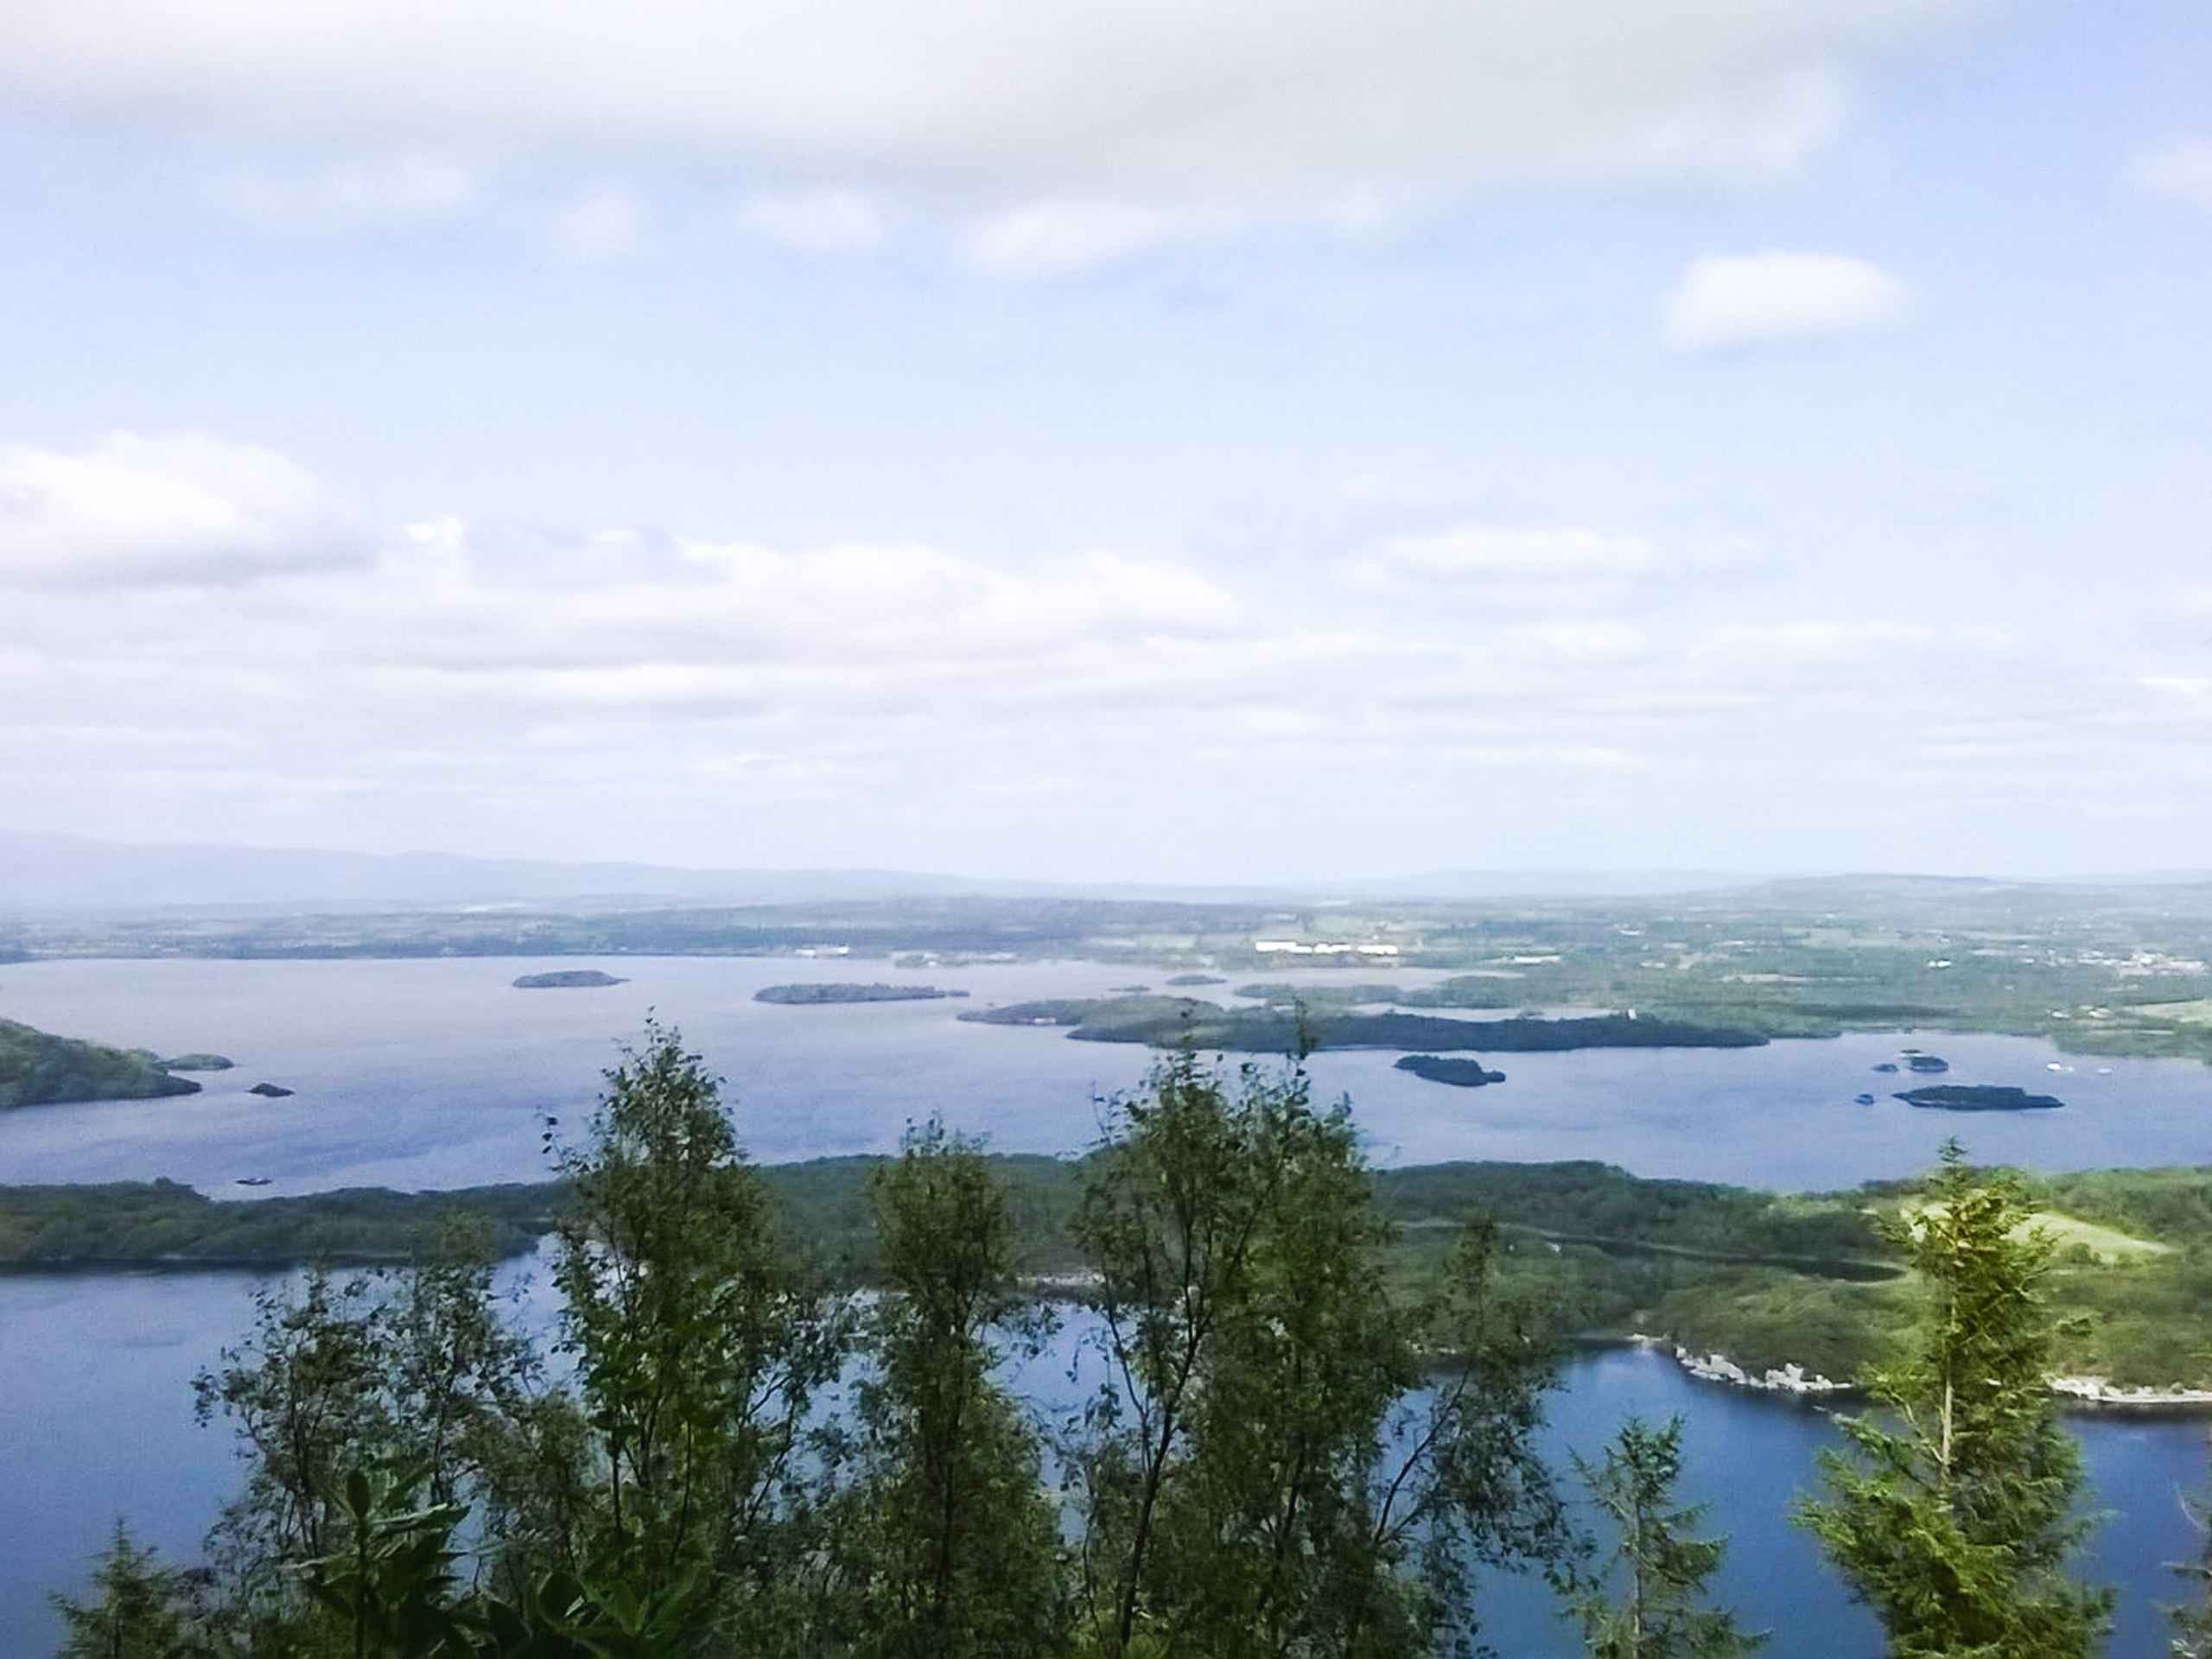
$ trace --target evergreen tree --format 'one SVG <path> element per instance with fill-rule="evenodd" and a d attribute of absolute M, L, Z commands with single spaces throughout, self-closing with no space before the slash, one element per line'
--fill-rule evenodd
<path fill-rule="evenodd" d="M 1824 1454 L 1821 1465 L 1831 1497 L 1802 1505 L 1798 1516 L 1879 1619 L 1897 1659 L 2071 1659 L 2095 1653 L 2114 1605 L 2112 1592 L 2071 1581 L 2066 1563 L 2094 1524 L 2082 1514 L 2079 1450 L 2059 1424 L 2045 1379 L 2050 1330 L 2036 1291 L 2051 1254 L 2050 1239 L 2033 1227 L 2016 1179 L 1971 1170 L 1957 1141 L 1949 1141 L 1926 1197 L 1886 1230 L 1906 1253 L 1928 1298 L 1911 1349 L 1868 1376 L 1869 1393 L 1882 1414 L 1839 1420 L 1857 1455 Z"/>
<path fill-rule="evenodd" d="M 1694 1536 L 1706 1506 L 1677 1506 L 1672 1494 L 1681 1469 L 1680 1416 L 1656 1429 L 1635 1416 L 1624 1422 L 1597 1466 L 1575 1457 L 1576 1468 L 1591 1498 L 1617 1540 L 1599 1576 L 1578 1581 L 1569 1594 L 1569 1612 L 1580 1621 L 1592 1659 L 1730 1659 L 1755 1651 L 1766 1637 L 1738 1631 L 1732 1612 L 1706 1605 L 1707 1586 L 1725 1556 L 1726 1541 Z"/>
<path fill-rule="evenodd" d="M 205 1643 L 188 1583 L 181 1571 L 157 1563 L 155 1550 L 135 1545 L 125 1525 L 118 1519 L 113 1538 L 92 1576 L 93 1598 L 83 1602 L 60 1594 L 49 1598 L 63 1621 L 65 1637 L 55 1659 L 195 1659 L 212 1651 Z"/>

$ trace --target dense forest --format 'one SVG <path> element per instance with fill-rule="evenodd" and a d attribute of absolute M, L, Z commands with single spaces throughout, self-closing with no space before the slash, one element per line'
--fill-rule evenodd
<path fill-rule="evenodd" d="M 656 1031 L 617 1069 L 584 1139 L 548 1127 L 559 1188 L 507 1190 L 514 1226 L 550 1202 L 563 1314 L 550 1352 L 507 1324 L 490 1272 L 505 1238 L 465 1205 L 448 1202 L 407 1271 L 351 1279 L 328 1267 L 261 1300 L 257 1325 L 197 1382 L 200 1413 L 238 1434 L 248 1477 L 189 1572 L 156 1560 L 119 1530 L 86 1597 L 63 1602 L 67 1655 L 1409 1655 L 1465 1650 L 1478 1639 L 1478 1566 L 1544 1573 L 1593 1654 L 1734 1654 L 1754 1642 L 1703 1593 L 1722 1550 L 1671 1497 L 1681 1449 L 1671 1426 L 1627 1422 L 1596 1465 L 1548 1469 L 1533 1446 L 1558 1352 L 1543 1281 L 1514 1271 L 1515 1243 L 1460 1171 L 1386 1185 L 1364 1166 L 1346 1104 L 1317 1108 L 1299 1071 L 1166 1057 L 1081 1164 L 991 1160 L 937 1122 L 914 1128 L 898 1159 L 815 1166 L 777 1186 L 747 1161 L 709 1075 L 672 1033 Z M 2069 1578 L 2079 1471 L 2047 1392 L 2054 1242 L 2010 1178 L 1975 1173 L 1954 1152 L 1936 1184 L 1877 1218 L 1765 1214 L 1759 1198 L 1566 1165 L 1518 1183 L 1558 1234 L 1603 1229 L 1609 1187 L 1679 1186 L 1676 1249 L 1751 1236 L 1777 1256 L 1850 1251 L 1881 1258 L 1908 1302 L 1853 1455 L 1830 1460 L 1827 1497 L 1803 1515 L 1904 1653 L 2091 1653 L 2109 1598 Z M 1105 1381 L 1066 1421 L 1039 1423 L 1003 1389 L 1003 1363 L 1041 1346 L 1071 1292 L 1090 1306 Z M 1605 1535 L 1583 1535 L 1567 1500 L 1580 1491 Z"/>

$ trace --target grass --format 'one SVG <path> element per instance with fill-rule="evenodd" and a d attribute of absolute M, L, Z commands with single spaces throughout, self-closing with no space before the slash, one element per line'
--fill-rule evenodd
<path fill-rule="evenodd" d="M 2038 1229 L 2050 1237 L 2056 1254 L 2063 1255 L 2077 1246 L 2087 1250 L 2098 1265 L 2114 1266 L 2145 1261 L 2171 1254 L 2173 1246 L 2127 1234 L 2117 1230 L 2049 1210 L 2039 1210 L 2031 1212 L 2014 1230 L 2015 1236 Z M 1903 1211 L 1907 1218 L 1941 1207 L 1935 1205 L 1907 1205 Z"/>
<path fill-rule="evenodd" d="M 2031 1215 L 2026 1226 L 2041 1228 L 2050 1236 L 2058 1251 L 2063 1253 L 2077 1245 L 2086 1248 L 2101 1265 L 2116 1265 L 2171 1254 L 2171 1245 L 2125 1234 L 2115 1230 L 2047 1211 L 2037 1211 Z"/>
<path fill-rule="evenodd" d="M 2149 1018 L 2177 1024 L 2196 1025 L 2212 1025 L 2212 996 L 2187 1001 L 2134 1005 L 2126 1008 L 2125 1013 L 2131 1018 Z"/>

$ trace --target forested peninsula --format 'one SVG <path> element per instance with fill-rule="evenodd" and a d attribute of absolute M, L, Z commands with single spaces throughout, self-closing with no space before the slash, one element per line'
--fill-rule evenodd
<path fill-rule="evenodd" d="M 1840 1193 L 1777 1195 L 1704 1182 L 1644 1179 L 1601 1162 L 1466 1162 L 1376 1171 L 1370 1177 L 1378 1212 L 1391 1227 L 1393 1271 L 1417 1278 L 1470 1219 L 1490 1217 L 1501 1227 L 1500 1267 L 1507 1282 L 1539 1300 L 1554 1336 L 1594 1341 L 1661 1335 L 1700 1353 L 1722 1352 L 1754 1374 L 1793 1363 L 1834 1379 L 1850 1378 L 1911 1319 L 1917 1287 L 1877 1224 L 1910 1201 L 1911 1184 L 1886 1182 Z M 219 1201 L 172 1181 L 0 1188 L 0 1268 L 18 1272 L 131 1267 L 289 1266 L 322 1258 L 346 1263 L 405 1263 L 448 1217 L 482 1217 L 499 1255 L 522 1255 L 552 1228 L 566 1196 L 558 1183 L 486 1186 L 433 1194 L 360 1189 L 287 1198 Z M 2212 1373 L 2212 1169 L 2162 1169 L 2027 1177 L 2026 1192 L 2060 1247 L 2047 1285 L 2060 1370 L 2133 1388 L 2207 1387 Z M 856 1286 L 874 1282 L 879 1268 L 868 1192 L 884 1158 L 848 1157 L 763 1167 L 766 1185 L 795 1240 Z M 1088 1160 L 1001 1154 L 986 1161 L 1009 1194 L 1027 1273 L 1066 1281 L 1081 1265 L 1070 1230 Z"/>
<path fill-rule="evenodd" d="M 1328 1001 L 1313 1007 L 1230 1008 L 1198 998 L 1125 995 L 1103 998 L 1044 1000 L 963 1012 L 961 1020 L 995 1025 L 1062 1027 L 1074 1039 L 1224 1052 L 1275 1054 L 1334 1048 L 1374 1048 L 1435 1052 L 1537 1052 L 1593 1048 L 1667 1047 L 1736 1048 L 1764 1046 L 1769 1039 L 1756 1032 L 1630 1012 L 1561 1019 L 1527 1015 L 1479 1020 L 1401 1012 L 1359 1013 Z"/>
<path fill-rule="evenodd" d="M 123 1049 L 48 1033 L 16 1021 L 0 1019 L 0 1109 L 49 1103 L 156 1098 L 199 1093 L 200 1084 L 172 1075 L 149 1050 Z M 215 1058 L 188 1056 L 187 1059 Z"/>

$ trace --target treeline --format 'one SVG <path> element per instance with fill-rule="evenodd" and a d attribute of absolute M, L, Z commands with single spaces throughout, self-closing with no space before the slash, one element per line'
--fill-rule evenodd
<path fill-rule="evenodd" d="M 1836 1380 L 1852 1377 L 1910 1326 L 1916 1306 L 1900 1251 L 1882 1235 L 1880 1217 L 1896 1215 L 1911 1188 L 1892 1181 L 1834 1195 L 1776 1195 L 1703 1182 L 1643 1179 L 1599 1162 L 1459 1163 L 1372 1172 L 1373 1199 L 1391 1229 L 1383 1268 L 1408 1290 L 1433 1270 L 1468 1217 L 1485 1217 L 1498 1227 L 1493 1271 L 1532 1307 L 1548 1337 L 1604 1338 L 1644 1332 L 1728 1356 L 1756 1372 L 1793 1363 Z M 213 1200 L 172 1181 L 0 1188 L 0 1268 L 160 1265 L 285 1267 L 313 1262 L 405 1263 L 454 1215 L 480 1217 L 486 1246 L 500 1257 L 525 1254 L 554 1229 L 566 1192 L 559 1182 L 410 1194 L 376 1189 L 235 1201 Z M 2053 1369 L 2138 1387 L 2205 1386 L 2212 1344 L 2212 1177 L 2200 1170 L 2143 1170 L 2023 1178 L 2037 1211 L 2113 1229 L 2139 1247 L 2116 1254 L 2066 1243 L 2056 1252 L 2044 1292 L 2061 1319 L 2052 1345 Z M 882 1244 L 870 1194 L 887 1160 L 857 1155 L 758 1170 L 778 1224 L 842 1288 L 880 1286 Z M 1072 1226 L 1093 1161 L 1000 1154 L 986 1160 L 1007 1205 L 1024 1272 L 1059 1281 L 1066 1295 L 1079 1298 L 1085 1260 Z"/>
<path fill-rule="evenodd" d="M 1352 1012 L 1325 998 L 1297 1007 L 1228 1007 L 1203 999 L 1133 995 L 1095 999 L 1048 999 L 962 1013 L 963 1021 L 1013 1026 L 1060 1025 L 1073 1039 L 1262 1054 L 1352 1047 L 1490 1052 L 1554 1052 L 1591 1048 L 1759 1046 L 1769 1040 L 1757 1031 L 1628 1012 L 1568 1018 L 1517 1017 L 1478 1022 L 1432 1014 Z"/>

